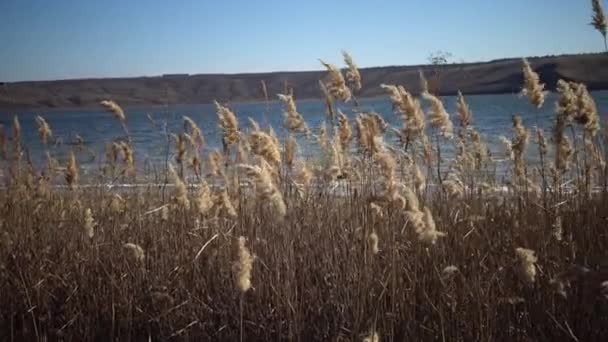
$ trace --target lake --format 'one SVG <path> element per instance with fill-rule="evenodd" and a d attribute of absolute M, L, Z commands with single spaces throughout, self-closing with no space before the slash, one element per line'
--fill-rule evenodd
<path fill-rule="evenodd" d="M 59 137 L 63 143 L 51 147 L 51 153 L 63 163 L 73 146 L 77 134 L 82 137 L 89 152 L 79 152 L 78 159 L 85 175 L 103 162 L 105 150 L 105 144 L 117 139 L 124 139 L 124 134 L 120 124 L 113 116 L 101 108 L 95 109 L 49 109 L 19 112 L 9 112 L 0 110 L 0 120 L 9 136 L 12 116 L 18 114 L 23 130 L 23 142 L 28 148 L 34 161 L 38 163 L 45 160 L 44 148 L 39 139 L 35 119 L 36 114 L 43 116 L 51 126 L 55 137 Z M 198 104 L 196 105 L 178 105 L 124 108 L 130 133 L 135 150 L 137 163 L 140 167 L 148 162 L 156 163 L 164 161 L 167 145 L 166 132 L 178 133 L 183 131 L 183 115 L 190 116 L 203 130 L 206 140 L 205 151 L 221 148 L 221 138 L 214 104 Z M 498 95 L 472 95 L 465 97 L 474 115 L 474 125 L 488 144 L 492 153 L 501 151 L 499 140 L 500 135 L 511 136 L 511 116 L 515 113 L 522 115 L 525 126 L 529 128 L 537 125 L 549 130 L 553 124 L 556 94 L 548 94 L 545 104 L 541 110 L 535 111 L 525 99 L 516 94 L 502 94 Z M 263 102 L 253 103 L 235 103 L 230 105 L 238 116 L 241 128 L 249 126 L 248 117 L 258 121 L 264 128 L 271 124 L 280 138 L 285 137 L 286 132 L 282 127 L 283 119 L 281 103 L 274 101 L 267 104 Z M 314 132 L 326 119 L 324 103 L 320 101 L 308 100 L 296 102 L 298 110 Z M 394 114 L 388 97 L 359 100 L 361 110 L 379 112 L 393 127 L 400 127 L 401 123 L 398 115 Z M 603 124 L 608 113 L 608 91 L 597 91 L 592 93 L 597 105 Z M 446 108 L 456 123 L 456 96 L 447 96 L 443 98 Z M 354 118 L 353 104 L 339 106 L 350 118 Z M 313 144 L 306 144 L 301 137 L 304 152 L 312 153 Z M 387 133 L 386 141 L 390 142 L 395 140 L 394 134 Z M 148 118 L 148 114 L 158 123 L 155 127 Z M 173 141 L 169 151 L 173 152 Z"/>

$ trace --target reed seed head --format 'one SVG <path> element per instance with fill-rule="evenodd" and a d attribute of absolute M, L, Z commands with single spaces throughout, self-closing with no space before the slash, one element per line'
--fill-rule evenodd
<path fill-rule="evenodd" d="M 254 259 L 249 250 L 246 246 L 246 240 L 244 236 L 240 236 L 237 241 L 237 257 L 238 259 L 234 265 L 235 281 L 237 289 L 242 293 L 247 292 L 251 287 L 251 275 L 253 264 Z"/>
<path fill-rule="evenodd" d="M 126 121 L 126 117 L 124 112 L 122 108 L 115 102 L 111 100 L 104 100 L 99 103 L 105 108 L 105 109 L 113 114 L 115 118 L 124 123 Z"/>
<path fill-rule="evenodd" d="M 544 90 L 545 84 L 540 83 L 540 78 L 538 74 L 533 70 L 528 60 L 524 58 L 523 62 L 524 86 L 522 90 L 522 95 L 527 96 L 530 103 L 536 108 L 541 108 L 544 102 L 545 98 L 545 92 Z"/>
<path fill-rule="evenodd" d="M 325 86 L 332 97 L 339 100 L 343 102 L 348 102 L 351 98 L 352 95 L 350 90 L 347 86 L 343 76 L 339 69 L 335 65 L 326 63 L 320 59 L 321 64 L 327 68 L 328 74 L 327 80 Z"/>
<path fill-rule="evenodd" d="M 144 249 L 140 246 L 134 243 L 126 243 L 122 246 L 127 250 L 131 259 L 136 262 L 139 263 L 143 264 L 145 260 L 145 254 Z"/>
<path fill-rule="evenodd" d="M 531 284 L 535 282 L 537 270 L 535 264 L 538 260 L 533 250 L 519 247 L 516 250 L 516 254 L 520 262 L 520 275 L 526 282 Z"/>
<path fill-rule="evenodd" d="M 361 80 L 361 76 L 357 66 L 354 62 L 351 55 L 347 51 L 342 51 L 343 57 L 344 57 L 344 61 L 348 67 L 346 74 L 346 79 L 354 93 L 360 90 L 362 86 Z"/>
<path fill-rule="evenodd" d="M 43 117 L 39 116 L 36 117 L 36 122 L 38 126 L 38 130 L 40 137 L 41 141 L 45 146 L 48 142 L 49 138 L 51 138 L 53 134 L 51 129 L 49 125 Z"/>

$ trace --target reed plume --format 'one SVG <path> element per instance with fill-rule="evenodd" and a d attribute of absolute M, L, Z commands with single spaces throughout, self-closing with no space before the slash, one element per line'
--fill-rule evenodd
<path fill-rule="evenodd" d="M 513 152 L 514 170 L 514 175 L 520 179 L 525 179 L 525 162 L 524 157 L 525 149 L 527 145 L 529 136 L 528 132 L 524 126 L 521 117 L 515 114 L 512 119 L 515 133 L 513 139 L 511 143 L 511 147 Z"/>
<path fill-rule="evenodd" d="M 424 134 L 425 124 L 424 113 L 418 100 L 402 86 L 389 85 L 381 84 L 381 87 L 385 89 L 391 93 L 391 99 L 393 110 L 397 111 L 400 114 L 403 124 L 400 134 L 401 139 L 406 146 L 412 141 Z"/>
<path fill-rule="evenodd" d="M 169 165 L 169 172 L 174 182 L 175 186 L 174 191 L 174 195 L 172 198 L 173 202 L 180 208 L 187 210 L 190 208 L 190 202 L 187 195 L 187 187 L 184 181 L 178 174 L 175 170 L 171 163 Z"/>
<path fill-rule="evenodd" d="M 373 231 L 369 234 L 368 238 L 371 250 L 373 254 L 378 254 L 380 250 L 379 249 L 379 240 L 378 236 L 375 231 Z"/>
<path fill-rule="evenodd" d="M 253 153 L 262 157 L 269 163 L 274 166 L 280 165 L 281 161 L 281 155 L 277 139 L 268 133 L 261 131 L 255 131 L 250 133 L 249 138 L 249 142 Z"/>
<path fill-rule="evenodd" d="M 128 175 L 134 175 L 135 173 L 135 167 L 134 152 L 132 147 L 129 143 L 125 142 L 121 142 L 120 145 L 123 155 L 124 170 L 123 174 Z"/>
<path fill-rule="evenodd" d="M 348 102 L 351 98 L 351 92 L 346 83 L 342 74 L 338 68 L 332 64 L 326 63 L 320 59 L 321 64 L 327 68 L 328 74 L 327 80 L 325 86 L 332 97 L 339 100 L 343 102 Z"/>
<path fill-rule="evenodd" d="M 123 246 L 128 252 L 131 259 L 137 263 L 143 264 L 145 260 L 145 253 L 143 248 L 137 244 L 133 243 L 125 243 Z"/>
<path fill-rule="evenodd" d="M 319 80 L 319 86 L 325 102 L 325 107 L 326 115 L 329 119 L 333 121 L 335 114 L 333 107 L 334 107 L 334 101 L 329 91 L 323 82 L 323 81 Z"/>
<path fill-rule="evenodd" d="M 461 127 L 465 129 L 469 127 L 472 123 L 473 116 L 471 111 L 462 94 L 459 90 L 458 92 L 457 101 L 457 109 L 458 115 L 460 122 Z"/>
<path fill-rule="evenodd" d="M 218 176 L 223 175 L 222 168 L 221 170 L 221 165 L 223 158 L 223 157 L 220 152 L 219 152 L 215 150 L 208 154 L 208 166 L 210 175 L 214 176 Z"/>
<path fill-rule="evenodd" d="M 204 179 L 199 185 L 198 190 L 195 201 L 197 210 L 199 214 L 205 216 L 213 207 L 214 203 L 211 191 L 206 181 Z"/>
<path fill-rule="evenodd" d="M 214 101 L 219 121 L 219 125 L 223 133 L 223 143 L 225 147 L 235 144 L 238 140 L 238 121 L 235 114 L 227 107 L 221 105 L 216 101 Z"/>
<path fill-rule="evenodd" d="M 451 139 L 453 136 L 453 125 L 447 112 L 441 100 L 437 97 L 427 92 L 422 93 L 422 97 L 428 101 L 431 106 L 429 116 L 429 122 L 431 126 L 439 130 L 440 134 L 446 138 Z"/>
<path fill-rule="evenodd" d="M 442 276 L 445 278 L 450 278 L 458 272 L 460 270 L 454 265 L 449 265 L 444 268 L 442 272 Z"/>
<path fill-rule="evenodd" d="M 300 193 L 304 193 L 310 184 L 313 178 L 313 174 L 307 164 L 303 161 L 298 161 L 294 168 L 294 182 L 296 186 Z"/>
<path fill-rule="evenodd" d="M 113 194 L 110 203 L 109 207 L 111 212 L 114 214 L 122 214 L 126 212 L 127 211 L 126 202 L 124 198 L 118 194 Z"/>
<path fill-rule="evenodd" d="M 13 138 L 13 152 L 16 163 L 17 170 L 17 174 L 19 174 L 20 170 L 19 171 L 22 154 L 21 147 L 21 125 L 16 114 L 13 118 L 12 130 Z"/>
<path fill-rule="evenodd" d="M 281 193 L 273 181 L 271 166 L 263 159 L 261 159 L 259 165 L 245 165 L 241 164 L 240 167 L 245 169 L 248 177 L 254 181 L 257 197 L 259 201 L 267 206 L 280 221 L 286 216 L 286 207 Z"/>
<path fill-rule="evenodd" d="M 361 81 L 361 76 L 357 66 L 354 62 L 351 55 L 345 51 L 341 51 L 344 58 L 344 61 L 348 67 L 348 71 L 346 73 L 346 79 L 350 86 L 350 87 L 354 93 L 360 90 L 362 86 Z"/>
<path fill-rule="evenodd" d="M 318 132 L 316 136 L 317 141 L 320 146 L 324 151 L 328 149 L 329 147 L 329 140 L 327 132 L 327 128 L 325 122 L 322 122 L 320 126 L 319 127 Z"/>
<path fill-rule="evenodd" d="M 338 132 L 340 140 L 341 145 L 343 150 L 348 151 L 349 147 L 353 137 L 352 129 L 351 128 L 347 117 L 342 111 L 338 110 Z"/>
<path fill-rule="evenodd" d="M 359 114 L 356 119 L 356 128 L 359 146 L 362 151 L 372 155 L 380 151 L 383 146 L 382 139 L 382 134 L 386 127 L 386 122 L 377 114 L 374 113 L 370 114 Z"/>
<path fill-rule="evenodd" d="M 516 250 L 516 254 L 519 259 L 520 264 L 519 270 L 521 278 L 527 283 L 532 284 L 535 282 L 537 272 L 535 264 L 538 260 L 533 250 L 519 247 Z"/>
<path fill-rule="evenodd" d="M 284 111 L 283 113 L 285 118 L 284 123 L 285 127 L 290 131 L 295 132 L 308 133 L 309 131 L 308 127 L 304 119 L 300 113 L 298 113 L 296 107 L 294 99 L 292 95 L 277 94 L 278 98 L 280 99 L 284 106 Z"/>
<path fill-rule="evenodd" d="M 38 126 L 38 130 L 41 141 L 45 146 L 48 143 L 49 137 L 50 139 L 53 135 L 52 131 L 49 125 L 44 118 L 40 116 L 36 116 L 36 122 Z"/>
<path fill-rule="evenodd" d="M 241 236 L 237 239 L 237 256 L 238 260 L 234 264 L 233 269 L 235 277 L 235 283 L 238 290 L 242 293 L 247 292 L 251 287 L 251 275 L 253 264 L 254 259 L 249 250 L 246 246 L 246 241 L 245 237 Z"/>
<path fill-rule="evenodd" d="M 214 195 L 214 202 L 215 216 L 223 215 L 228 218 L 232 219 L 237 218 L 238 214 L 234 205 L 231 200 L 226 188 L 217 191 Z"/>
<path fill-rule="evenodd" d="M 369 332 L 371 333 L 363 339 L 363 342 L 380 342 L 380 338 L 378 333 L 374 331 L 373 332 Z"/>
<path fill-rule="evenodd" d="M 66 167 L 65 179 L 68 185 L 72 190 L 76 188 L 79 178 L 79 171 L 75 156 L 73 151 L 70 151 L 70 153 L 67 166 Z"/>
<path fill-rule="evenodd" d="M 175 142 L 175 146 L 176 154 L 175 159 L 178 164 L 182 165 L 184 162 L 186 155 L 186 138 L 184 134 L 172 134 L 173 139 L 174 137 Z"/>
<path fill-rule="evenodd" d="M 597 107 L 592 97 L 583 83 L 573 83 L 572 86 L 577 98 L 577 113 L 574 117 L 575 121 L 583 126 L 584 130 L 588 137 L 593 137 L 600 128 Z"/>
<path fill-rule="evenodd" d="M 604 39 L 605 49 L 608 53 L 607 33 L 608 31 L 608 20 L 607 20 L 600 0 L 592 0 L 592 9 L 593 11 L 592 20 L 590 24 L 592 26 L 602 35 Z"/>
<path fill-rule="evenodd" d="M 183 116 L 185 126 L 189 127 L 189 128 L 191 139 L 196 147 L 199 151 L 203 149 L 205 144 L 205 141 L 204 136 L 201 129 L 200 128 L 191 118 L 187 116 Z"/>
<path fill-rule="evenodd" d="M 536 108 L 541 108 L 544 102 L 545 98 L 545 92 L 544 90 L 545 84 L 540 83 L 540 78 L 538 74 L 533 70 L 528 60 L 524 58 L 523 62 L 524 86 L 522 90 L 522 95 L 527 96 L 530 103 Z"/>
<path fill-rule="evenodd" d="M 126 117 L 124 112 L 122 108 L 115 102 L 111 100 L 104 100 L 100 102 L 100 103 L 105 109 L 113 114 L 115 118 L 119 120 L 122 124 L 126 121 Z"/>
<path fill-rule="evenodd" d="M 346 175 L 347 163 L 346 156 L 343 152 L 340 138 L 338 134 L 334 134 L 331 144 L 328 150 L 329 157 L 325 172 L 327 176 L 330 180 L 334 180 L 344 178 Z"/>
<path fill-rule="evenodd" d="M 93 238 L 94 234 L 95 221 L 92 215 L 92 212 L 90 208 L 85 209 L 84 222 L 84 230 L 86 235 L 89 239 Z"/>

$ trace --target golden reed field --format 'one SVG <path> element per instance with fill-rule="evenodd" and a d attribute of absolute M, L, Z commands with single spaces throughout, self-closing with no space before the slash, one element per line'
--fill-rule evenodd
<path fill-rule="evenodd" d="M 221 150 L 205 151 L 205 135 L 193 120 L 184 116 L 184 130 L 169 137 L 174 151 L 167 165 L 159 165 L 161 184 L 144 181 L 150 177 L 138 166 L 129 136 L 128 112 L 111 100 L 100 103 L 124 128 L 115 135 L 128 137 L 109 144 L 103 165 L 94 176 L 80 177 L 79 159 L 83 153 L 77 144 L 67 160 L 55 160 L 52 129 L 42 116 L 37 118 L 40 138 L 47 151 L 48 163 L 38 166 L 29 159 L 18 116 L 0 137 L 4 183 L 0 195 L 0 340 L 56 340 L 339 341 L 605 341 L 608 336 L 608 198 L 607 139 L 593 99 L 584 84 L 559 80 L 557 103 L 545 103 L 545 87 L 532 65 L 523 59 L 522 101 L 529 101 L 530 107 L 556 106 L 552 131 L 524 126 L 519 116 L 513 112 L 513 129 L 503 137 L 504 153 L 491 156 L 464 96 L 459 93 L 457 113 L 449 114 L 421 74 L 423 92 L 419 98 L 400 85 L 382 85 L 403 125 L 390 128 L 380 114 L 359 111 L 355 97 L 363 82 L 352 58 L 345 52 L 345 70 L 324 62 L 328 75 L 319 83 L 325 95 L 327 118 L 320 128 L 310 129 L 296 107 L 292 91 L 277 95 L 284 106 L 284 125 L 290 136 L 278 139 L 272 128 L 238 120 L 228 104 L 216 104 L 222 135 Z M 297 146 L 303 142 L 317 146 L 312 157 Z M 353 103 L 354 113 L 341 113 L 336 104 Z M 497 160 L 507 158 L 508 168 L 497 168 Z"/>

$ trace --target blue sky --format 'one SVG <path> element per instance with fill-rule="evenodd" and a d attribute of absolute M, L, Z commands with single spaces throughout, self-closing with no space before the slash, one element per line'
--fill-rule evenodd
<path fill-rule="evenodd" d="M 589 26 L 591 9 L 589 0 L 351 0 L 347 1 L 337 0 L 200 0 L 196 1 L 160 0 L 0 0 L 0 81 L 36 80 L 93 77 L 110 77 L 156 75 L 167 73 L 224 73 L 319 69 L 318 58 L 341 64 L 340 50 L 345 49 L 351 52 L 360 67 L 373 66 L 419 64 L 424 63 L 431 52 L 441 50 L 452 52 L 455 61 L 479 61 L 506 57 L 602 51 L 603 47 L 601 36 Z"/>

